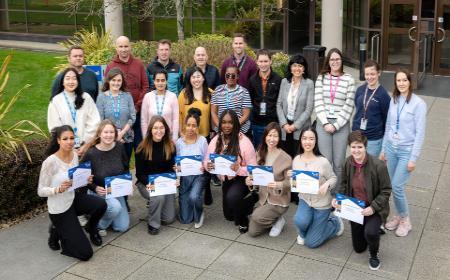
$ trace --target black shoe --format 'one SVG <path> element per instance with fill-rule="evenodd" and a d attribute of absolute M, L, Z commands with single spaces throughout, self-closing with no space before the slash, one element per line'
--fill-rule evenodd
<path fill-rule="evenodd" d="M 129 214 L 131 211 L 131 209 L 128 202 L 128 196 L 124 196 L 126 207 Z"/>
<path fill-rule="evenodd" d="M 219 178 L 217 177 L 219 176 L 213 175 L 212 176 L 212 182 L 214 186 L 221 186 L 222 183 L 221 182 Z"/>
<path fill-rule="evenodd" d="M 371 256 L 369 259 L 369 266 L 370 270 L 378 270 L 380 267 L 381 263 L 378 257 L 378 255 L 374 255 L 376 256 Z"/>
<path fill-rule="evenodd" d="M 148 226 L 148 233 L 151 235 L 155 235 L 159 234 L 159 229 L 153 227 L 149 225 Z"/>
<path fill-rule="evenodd" d="M 99 234 L 97 230 L 95 232 L 91 233 L 90 234 L 90 239 L 93 245 L 94 244 L 96 246 L 101 246 L 102 244 L 102 238 Z"/>
<path fill-rule="evenodd" d="M 60 250 L 59 237 L 55 227 L 53 226 L 51 226 L 49 230 L 49 235 L 50 233 L 48 240 L 48 244 L 49 248 L 56 251 L 56 250 Z"/>
<path fill-rule="evenodd" d="M 247 231 L 248 233 L 248 227 L 246 226 L 239 226 L 239 232 L 242 234 L 246 233 Z"/>
<path fill-rule="evenodd" d="M 207 205 L 212 205 L 213 201 L 211 190 L 210 186 L 208 186 L 205 188 L 204 199 L 204 204 Z"/>

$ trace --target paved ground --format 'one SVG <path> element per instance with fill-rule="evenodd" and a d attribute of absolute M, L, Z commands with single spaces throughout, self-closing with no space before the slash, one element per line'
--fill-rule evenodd
<path fill-rule="evenodd" d="M 123 234 L 109 232 L 102 247 L 98 248 L 93 258 L 87 262 L 80 262 L 50 250 L 46 245 L 48 217 L 44 215 L 0 232 L 0 279 L 64 279 L 68 280 L 87 279 L 315 279 L 450 279 L 450 173 L 450 154 L 448 150 L 450 139 L 450 99 L 430 97 L 424 97 L 428 105 L 427 134 L 422 156 L 407 188 L 413 226 L 413 230 L 407 238 L 399 238 L 390 232 L 382 237 L 380 253 L 383 267 L 377 272 L 370 271 L 367 265 L 368 253 L 356 254 L 352 249 L 348 223 L 343 236 L 334 239 L 317 249 L 308 249 L 295 243 L 296 232 L 291 221 L 297 207 L 292 204 L 287 214 L 288 225 L 279 237 L 273 239 L 266 236 L 255 238 L 240 234 L 235 226 L 224 219 L 221 210 L 221 189 L 213 186 L 214 204 L 205 209 L 206 217 L 204 226 L 197 230 L 191 225 L 182 225 L 178 223 L 164 227 L 158 236 L 147 235 L 146 223 L 139 220 L 145 217 L 146 209 L 143 200 L 137 192 L 131 199 L 132 211 L 132 225 L 129 231 Z"/>

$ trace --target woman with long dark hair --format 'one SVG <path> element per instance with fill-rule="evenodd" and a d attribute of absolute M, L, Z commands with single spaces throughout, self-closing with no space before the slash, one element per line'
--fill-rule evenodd
<path fill-rule="evenodd" d="M 73 150 L 75 143 L 75 135 L 71 126 L 65 125 L 52 129 L 50 142 L 46 152 L 48 156 L 44 161 L 41 168 L 37 193 L 41 197 L 47 197 L 48 212 L 52 223 L 50 230 L 49 247 L 54 250 L 60 250 L 62 247 L 62 254 L 85 261 L 91 258 L 93 251 L 91 246 L 77 218 L 78 215 L 90 214 L 90 218 L 86 228 L 90 235 L 90 239 L 94 245 L 99 246 L 102 244 L 102 238 L 98 233 L 97 226 L 98 222 L 105 212 L 107 207 L 104 200 L 81 192 L 67 190 L 72 186 L 68 176 L 68 169 L 78 166 L 78 156 Z"/>
<path fill-rule="evenodd" d="M 342 234 L 344 230 L 344 225 L 341 219 L 331 214 L 332 207 L 331 206 L 332 197 L 330 192 L 335 186 L 336 180 L 336 176 L 333 172 L 332 166 L 326 158 L 322 156 L 317 145 L 318 137 L 316 130 L 312 127 L 308 127 L 301 130 L 300 139 L 299 154 L 293 159 L 292 170 L 313 171 L 319 173 L 319 189 L 317 194 L 303 193 L 301 189 L 299 191 L 299 204 L 294 218 L 294 222 L 298 231 L 297 243 L 312 248 L 318 247 L 331 238 Z M 293 174 L 290 170 L 289 175 Z"/>
<path fill-rule="evenodd" d="M 289 208 L 290 196 L 290 189 L 289 178 L 286 172 L 291 168 L 292 158 L 286 152 L 281 149 L 281 129 L 279 123 L 271 122 L 265 128 L 260 146 L 257 152 L 257 164 L 263 166 L 273 166 L 274 182 L 270 182 L 267 186 L 253 186 L 253 177 L 249 176 L 246 179 L 246 185 L 250 188 L 258 187 L 259 191 L 259 201 L 250 218 L 248 234 L 252 236 L 256 236 L 261 234 L 270 229 L 269 236 L 274 237 L 278 236 L 283 229 L 286 222 L 283 216 Z"/>
<path fill-rule="evenodd" d="M 247 210 L 244 204 L 244 197 L 249 193 L 249 189 L 245 184 L 245 179 L 248 174 L 247 169 L 247 165 L 256 165 L 256 154 L 252 142 L 244 134 L 240 132 L 240 127 L 238 115 L 233 110 L 225 109 L 220 116 L 219 123 L 219 130 L 217 135 L 210 142 L 204 161 L 204 167 L 209 171 L 214 170 L 214 165 L 209 159 L 210 154 L 217 154 L 232 155 L 237 157 L 237 161 L 231 166 L 232 170 L 236 172 L 236 176 L 219 175 L 219 178 L 222 182 L 223 212 L 226 219 L 230 221 L 234 221 L 235 225 L 239 225 L 240 232 L 244 233 L 248 231 L 248 223 Z"/>

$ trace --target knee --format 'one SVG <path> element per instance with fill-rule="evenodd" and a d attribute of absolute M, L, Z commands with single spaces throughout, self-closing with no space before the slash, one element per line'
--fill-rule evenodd
<path fill-rule="evenodd" d="M 312 249 L 317 248 L 321 245 L 322 245 L 323 241 L 319 238 L 311 238 L 311 237 L 307 235 L 305 239 L 305 241 L 304 245 L 307 247 Z"/>
<path fill-rule="evenodd" d="M 353 245 L 353 248 L 355 252 L 359 254 L 359 253 L 363 253 L 366 249 L 366 246 L 358 245 L 360 246 L 356 245 Z"/>
<path fill-rule="evenodd" d="M 108 203 L 107 212 L 107 213 L 113 217 L 115 217 L 119 214 L 122 209 L 122 207 L 118 200 L 113 199 Z"/>
<path fill-rule="evenodd" d="M 379 229 L 376 229 L 376 232 L 375 230 L 367 231 L 365 233 L 365 239 L 369 241 L 371 241 L 379 239 Z"/>
<path fill-rule="evenodd" d="M 298 215 L 296 214 L 293 219 L 294 223 L 295 224 L 297 228 L 302 230 L 307 228 L 308 226 L 308 224 L 306 220 L 301 218 L 300 215 Z"/>

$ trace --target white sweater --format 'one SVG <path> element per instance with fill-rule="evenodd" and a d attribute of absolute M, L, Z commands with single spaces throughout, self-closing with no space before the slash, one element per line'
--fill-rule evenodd
<path fill-rule="evenodd" d="M 64 125 L 70 125 L 72 128 L 77 127 L 77 136 L 80 138 L 81 142 L 88 142 L 94 138 L 97 129 L 100 122 L 100 116 L 95 103 L 88 93 L 83 93 L 84 102 L 82 107 L 77 110 L 76 123 L 74 123 L 71 114 L 71 112 L 62 93 L 59 93 L 51 100 L 48 109 L 48 114 L 47 119 L 49 132 L 56 127 Z M 75 95 L 69 93 L 67 94 L 69 101 L 73 103 L 75 99 Z"/>
<path fill-rule="evenodd" d="M 58 214 L 63 213 L 69 209 L 73 202 L 75 192 L 70 192 L 66 191 L 62 193 L 56 193 L 56 188 L 62 184 L 62 182 L 69 179 L 67 170 L 78 165 L 78 156 L 74 152 L 72 162 L 68 164 L 59 159 L 56 155 L 50 155 L 42 164 L 39 178 L 38 189 L 38 195 L 41 197 L 48 197 L 47 203 L 48 207 L 48 212 L 51 214 Z"/>

